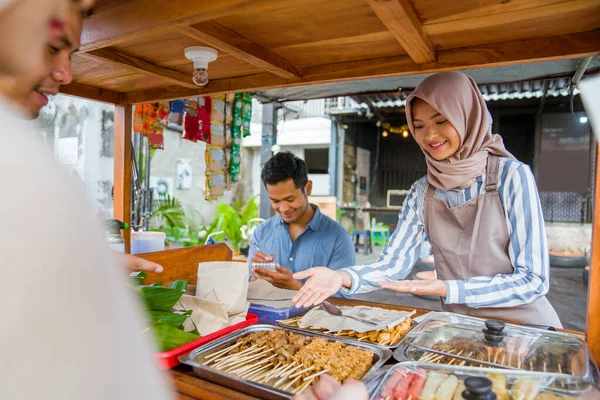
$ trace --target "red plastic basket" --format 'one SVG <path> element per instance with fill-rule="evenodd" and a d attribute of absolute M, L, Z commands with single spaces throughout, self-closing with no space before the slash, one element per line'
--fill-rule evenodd
<path fill-rule="evenodd" d="M 226 335 L 242 328 L 258 323 L 259 317 L 251 313 L 247 313 L 246 320 L 237 324 L 225 328 L 208 335 L 199 338 L 182 346 L 176 348 L 165 352 L 156 353 L 156 358 L 158 359 L 160 367 L 163 369 L 170 369 L 180 364 L 178 357 L 194 349 L 211 341 Z"/>

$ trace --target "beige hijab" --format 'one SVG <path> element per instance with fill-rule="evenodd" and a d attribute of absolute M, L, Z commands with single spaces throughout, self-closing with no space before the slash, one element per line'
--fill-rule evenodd
<path fill-rule="evenodd" d="M 440 161 L 436 160 L 423 148 L 428 168 L 428 182 L 438 188 L 445 190 L 470 187 L 478 176 L 482 175 L 486 168 L 488 154 L 493 154 L 498 156 L 514 158 L 506 149 L 500 136 L 492 134 L 492 118 L 488 110 L 484 99 L 475 82 L 471 77 L 459 72 L 442 72 L 429 77 L 423 81 L 407 99 L 406 115 L 410 131 L 414 134 L 411 105 L 414 98 L 420 98 L 449 120 L 461 137 L 461 146 L 457 152 L 447 159 Z"/>

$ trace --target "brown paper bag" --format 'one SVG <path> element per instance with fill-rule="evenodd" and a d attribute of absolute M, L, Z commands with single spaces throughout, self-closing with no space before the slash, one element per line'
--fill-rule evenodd
<path fill-rule="evenodd" d="M 249 271 L 247 264 L 242 262 L 205 262 L 199 264 L 198 271 L 198 279 L 196 289 L 196 297 L 214 302 L 223 304 L 229 316 L 243 313 L 247 311 L 247 298 Z"/>
<path fill-rule="evenodd" d="M 257 280 L 248 284 L 248 299 L 251 303 L 263 305 L 275 308 L 287 308 L 292 307 L 295 305 L 291 300 L 298 291 L 278 288 L 263 279 L 257 279 Z"/>
<path fill-rule="evenodd" d="M 243 312 L 238 314 L 228 315 L 225 305 L 190 295 L 185 294 L 178 302 L 173 309 L 185 311 L 192 310 L 192 315 L 183 323 L 184 331 L 189 332 L 198 329 L 201 335 L 205 336 L 229 326 L 242 322 L 246 319 L 247 309 Z"/>

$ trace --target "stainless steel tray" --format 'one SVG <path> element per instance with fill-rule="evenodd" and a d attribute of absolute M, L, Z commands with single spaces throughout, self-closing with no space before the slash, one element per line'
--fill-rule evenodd
<path fill-rule="evenodd" d="M 179 358 L 181 363 L 191 366 L 198 377 L 244 393 L 264 399 L 288 399 L 292 397 L 291 393 L 252 381 L 246 380 L 204 365 L 205 358 L 214 352 L 225 348 L 231 345 L 238 339 L 251 333 L 258 332 L 276 330 L 290 331 L 292 329 L 285 329 L 272 325 L 254 325 L 242 329 L 198 348 Z M 374 352 L 374 364 L 361 380 L 367 384 L 377 377 L 376 371 L 391 357 L 392 352 L 388 349 L 350 340 L 343 338 L 328 338 L 330 342 L 339 341 Z M 310 332 L 294 332 L 311 337 L 323 337 Z"/>
<path fill-rule="evenodd" d="M 532 372 L 520 370 L 502 370 L 485 368 L 469 367 L 460 367 L 448 365 L 420 363 L 412 360 L 407 362 L 402 362 L 391 367 L 383 377 L 378 380 L 378 384 L 375 390 L 369 392 L 371 400 L 375 400 L 381 392 L 391 376 L 397 368 L 404 367 L 409 370 L 415 370 L 419 368 L 424 368 L 451 374 L 457 374 L 461 376 L 485 376 L 491 373 L 497 373 L 508 374 L 513 379 L 521 377 L 539 379 L 540 382 L 547 381 L 551 382 L 555 379 L 563 379 L 565 383 L 571 382 L 571 386 L 578 388 L 576 389 L 561 389 L 557 384 L 557 387 L 544 390 L 560 396 L 565 396 L 569 398 L 578 398 L 586 393 L 596 395 L 600 389 L 597 385 L 580 377 L 538 372 Z"/>
<path fill-rule="evenodd" d="M 280 326 L 286 329 L 301 333 L 310 333 L 322 337 L 331 338 L 336 340 L 341 338 L 346 341 L 350 341 L 356 344 L 366 344 L 378 347 L 389 349 L 393 351 L 395 349 L 402 344 L 402 340 L 418 323 L 413 320 L 411 327 L 400 339 L 397 344 L 393 345 L 379 345 L 370 341 L 361 341 L 356 338 L 344 336 L 337 336 L 333 334 L 329 333 L 322 332 L 308 328 L 302 328 L 290 325 L 283 323 L 283 320 L 278 320 L 277 323 Z M 311 310 L 307 310 L 294 316 L 295 317 L 299 317 L 304 315 Z"/>
<path fill-rule="evenodd" d="M 398 362 L 419 361 L 410 356 L 409 351 L 413 350 L 418 351 L 424 351 L 433 353 L 444 354 L 433 350 L 429 350 L 417 343 L 434 343 L 440 341 L 445 342 L 453 338 L 456 334 L 450 329 L 441 329 L 441 327 L 430 331 L 419 332 L 418 336 L 411 338 L 407 334 L 394 351 L 393 356 Z M 572 363 L 577 364 L 570 368 L 578 373 L 566 374 L 590 379 L 593 363 L 587 353 L 587 348 L 584 341 L 576 338 L 581 344 L 578 350 L 572 357 Z M 573 336 L 565 333 L 551 332 L 552 336 L 557 338 L 556 342 L 550 345 L 560 347 L 565 351 L 571 346 L 574 340 Z M 517 368 L 495 364 L 489 364 L 484 361 L 476 360 L 477 364 L 487 365 L 491 368 L 496 368 L 514 370 L 518 370 Z M 533 346 L 532 351 L 524 356 L 524 364 L 528 357 L 534 355 L 537 347 Z M 457 356 L 452 357 L 462 360 L 469 360 L 468 358 Z M 465 336 L 468 336 L 473 332 L 465 331 Z M 549 334 L 545 331 L 540 331 L 540 335 Z M 478 335 L 474 335 L 473 338 L 478 338 Z M 559 341 L 564 338 L 564 342 Z"/>

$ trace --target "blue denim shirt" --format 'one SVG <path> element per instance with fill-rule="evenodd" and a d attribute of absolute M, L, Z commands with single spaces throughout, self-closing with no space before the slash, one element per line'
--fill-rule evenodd
<path fill-rule="evenodd" d="M 311 205 L 315 211 L 314 216 L 293 243 L 291 239 L 288 226 L 278 214 L 264 222 L 254 232 L 253 241 L 266 254 L 274 254 L 274 262 L 290 270 L 294 273 L 318 266 L 326 266 L 335 270 L 355 265 L 355 251 L 353 242 L 349 233 L 339 224 L 321 213 L 318 207 Z M 251 260 L 253 255 L 257 250 L 251 245 L 248 260 Z"/>

